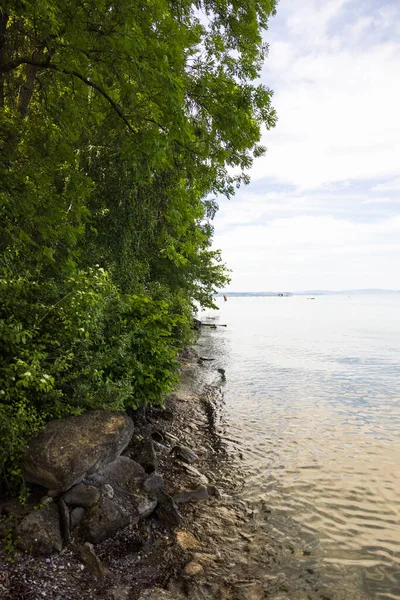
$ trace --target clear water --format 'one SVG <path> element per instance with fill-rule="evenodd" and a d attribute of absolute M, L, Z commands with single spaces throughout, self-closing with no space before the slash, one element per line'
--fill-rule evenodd
<path fill-rule="evenodd" d="M 334 598 L 374 598 L 400 600 L 400 295 L 317 296 L 314 301 L 303 297 L 229 297 L 226 303 L 218 299 L 221 309 L 216 317 L 212 312 L 202 315 L 203 321 L 210 317 L 228 326 L 206 331 L 202 339 L 203 352 L 213 352 L 218 360 L 212 365 L 226 368 L 224 419 L 226 443 L 241 453 L 246 480 L 242 496 L 256 505 L 267 505 L 271 530 L 276 538 L 291 539 L 296 548 L 306 548 L 320 576 L 330 583 Z M 279 565 L 280 569 L 293 569 L 293 557 L 289 563 Z"/>

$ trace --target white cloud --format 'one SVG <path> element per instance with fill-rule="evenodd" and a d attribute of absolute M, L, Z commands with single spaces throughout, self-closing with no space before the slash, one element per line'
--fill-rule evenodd
<path fill-rule="evenodd" d="M 373 186 L 372 191 L 379 192 L 398 192 L 400 193 L 400 177 L 391 180 L 387 182 L 383 183 Z M 400 194 L 397 196 L 400 198 Z"/>
<path fill-rule="evenodd" d="M 362 39 L 362 33 L 373 21 L 373 15 L 364 16 L 330 36 L 326 30 L 331 19 L 338 16 L 348 1 L 326 2 L 303 2 L 300 8 L 287 0 L 280 3 L 279 8 L 287 12 L 287 39 L 274 41 L 273 21 L 271 27 L 270 54 L 263 73 L 265 83 L 274 82 L 275 91 L 274 104 L 278 113 L 279 121 L 275 131 L 265 133 L 264 140 L 269 150 L 267 156 L 257 161 L 253 170 L 253 179 L 265 177 L 266 173 L 279 181 L 292 183 L 306 188 L 315 187 L 327 182 L 347 179 L 390 176 L 399 173 L 398 155 L 400 157 L 400 92 L 400 43 L 396 40 L 381 43 Z"/>
<path fill-rule="evenodd" d="M 272 20 L 266 38 L 270 45 L 270 54 L 263 70 L 262 81 L 275 90 L 274 103 L 280 121 L 274 131 L 265 133 L 263 141 L 268 148 L 267 155 L 256 161 L 251 173 L 253 185 L 241 191 L 230 204 L 223 203 L 216 224 L 216 246 L 222 248 L 225 259 L 234 272 L 231 290 L 295 290 L 310 288 L 342 288 L 375 287 L 400 288 L 400 109 L 400 4 L 387 5 L 349 0 L 302 0 L 301 4 L 289 0 L 281 0 L 278 6 L 278 16 Z"/>
<path fill-rule="evenodd" d="M 320 249 L 329 251 L 333 248 L 342 248 L 346 246 L 356 246 L 376 240 L 380 241 L 382 246 L 386 243 L 392 243 L 391 236 L 396 236 L 400 244 L 400 215 L 391 219 L 387 219 L 373 223 L 355 223 L 348 220 L 338 219 L 332 216 L 300 216 L 276 219 L 267 224 L 257 225 L 249 225 L 240 227 L 240 237 L 234 228 L 219 237 L 219 242 L 224 244 L 225 249 L 235 251 L 251 247 L 255 249 L 262 249 L 270 251 L 281 248 L 297 251 L 316 247 Z"/>
<path fill-rule="evenodd" d="M 400 216 L 372 223 L 358 223 L 333 217 L 324 217 L 305 216 L 282 219 L 275 219 L 267 225 L 250 225 L 230 230 L 218 236 L 217 243 L 224 248 L 224 256 L 228 263 L 235 266 L 232 289 L 253 291 L 262 290 L 297 290 L 319 287 L 331 289 L 366 287 L 384 287 L 400 289 L 400 275 L 398 267 L 400 259 Z"/>

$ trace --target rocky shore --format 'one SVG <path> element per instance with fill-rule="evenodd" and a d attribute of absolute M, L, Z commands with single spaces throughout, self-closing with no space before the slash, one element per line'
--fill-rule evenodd
<path fill-rule="evenodd" d="M 64 428 L 64 443 L 41 454 L 38 446 L 34 445 L 30 456 L 36 460 L 26 461 L 27 477 L 36 482 L 28 503 L 22 507 L 15 500 L 1 501 L 0 600 L 332 600 L 319 584 L 316 573 L 310 567 L 310 553 L 302 548 L 276 542 L 268 525 L 269 509 L 263 505 L 258 508 L 240 498 L 240 487 L 247 477 L 240 469 L 240 458 L 227 452 L 218 430 L 218 414 L 223 402 L 221 388 L 225 375 L 218 370 L 218 365 L 205 360 L 190 348 L 182 358 L 181 383 L 178 390 L 167 398 L 164 407 L 156 407 L 126 415 L 119 413 L 108 415 L 108 437 L 102 438 L 91 420 L 102 418 L 96 414 L 85 417 L 86 445 L 73 465 L 66 459 L 69 445 L 73 448 L 74 428 Z M 294 560 L 295 583 L 282 575 L 280 565 L 282 561 Z M 213 375 L 212 380 L 200 377 L 205 370 Z M 50 468 L 51 461 L 58 462 L 58 472 Z M 50 426 L 50 438 L 54 440 L 57 434 Z"/>
<path fill-rule="evenodd" d="M 25 460 L 25 475 L 33 484 L 32 495 L 26 505 L 20 506 L 15 499 L 1 502 L 0 598 L 14 600 L 67 600 L 100 598 L 106 600 L 162 600 L 192 597 L 220 597 L 221 584 L 217 566 L 226 560 L 219 536 L 237 523 L 241 511 L 233 508 L 229 488 L 232 483 L 215 471 L 220 450 L 213 436 L 214 414 L 220 394 L 218 384 L 201 390 L 194 374 L 199 358 L 193 350 L 187 350 L 182 359 L 182 382 L 180 388 L 167 399 L 164 408 L 155 407 L 128 415 L 98 411 L 51 424 L 34 441 Z M 199 518 L 199 505 L 207 516 Z"/>

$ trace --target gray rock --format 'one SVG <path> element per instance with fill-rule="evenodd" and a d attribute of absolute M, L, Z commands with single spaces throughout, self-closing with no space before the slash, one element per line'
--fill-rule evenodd
<path fill-rule="evenodd" d="M 70 527 L 72 531 L 80 522 L 82 522 L 85 516 L 85 509 L 81 507 L 76 507 L 71 511 L 70 518 Z"/>
<path fill-rule="evenodd" d="M 58 503 L 59 512 L 61 529 L 64 541 L 68 544 L 71 540 L 70 519 L 70 515 L 68 507 L 66 503 L 61 499 Z"/>
<path fill-rule="evenodd" d="M 151 495 L 155 495 L 159 492 L 163 490 L 164 486 L 164 479 L 162 475 L 155 472 L 153 472 L 145 481 L 143 486 L 146 492 Z"/>
<path fill-rule="evenodd" d="M 86 475 L 94 472 L 106 464 L 115 460 L 129 443 L 133 432 L 133 424 L 130 418 L 124 413 L 114 412 L 103 410 L 96 410 L 77 416 L 51 421 L 46 426 L 38 435 L 32 438 L 24 457 L 23 470 L 26 481 L 38 484 L 54 491 L 65 491 L 83 479 Z"/>
<path fill-rule="evenodd" d="M 191 450 L 190 448 L 183 446 L 175 446 L 173 453 L 181 460 L 186 463 L 190 465 L 199 460 L 199 458 L 196 453 Z"/>
<path fill-rule="evenodd" d="M 112 485 L 120 487 L 128 491 L 133 491 L 140 487 L 145 476 L 145 470 L 139 463 L 125 456 L 121 456 L 101 469 L 91 478 L 102 483 L 111 483 Z"/>
<path fill-rule="evenodd" d="M 143 519 L 149 516 L 153 513 L 157 506 L 158 502 L 156 499 L 152 499 L 147 496 L 135 496 L 134 498 L 136 506 L 135 505 L 139 519 Z"/>
<path fill-rule="evenodd" d="M 208 485 L 209 482 L 206 476 L 203 474 L 197 469 L 191 465 L 183 464 L 182 462 L 182 465 L 190 476 L 193 481 L 199 484 L 204 485 Z"/>
<path fill-rule="evenodd" d="M 165 523 L 174 527 L 179 525 L 183 522 L 183 517 L 179 511 L 177 506 L 173 499 L 167 494 L 162 491 L 159 496 L 159 501 L 156 513 L 159 519 Z"/>
<path fill-rule="evenodd" d="M 79 506 L 83 507 L 88 508 L 95 505 L 99 501 L 100 497 L 100 493 L 99 489 L 92 485 L 85 484 L 83 483 L 79 483 L 68 490 L 63 496 L 63 501 L 72 506 Z"/>
<path fill-rule="evenodd" d="M 127 511 L 121 506 L 114 501 L 106 497 L 102 497 L 98 505 L 93 508 L 83 523 L 83 534 L 86 541 L 97 544 L 109 538 L 113 535 L 120 529 L 128 525 L 130 521 L 130 517 Z"/>
<path fill-rule="evenodd" d="M 50 504 L 42 508 L 31 513 L 20 522 L 16 529 L 16 541 L 18 548 L 34 556 L 48 556 L 55 552 L 60 552 L 62 549 L 62 537 L 61 533 L 59 511 L 56 504 Z"/>
<path fill-rule="evenodd" d="M 211 496 L 213 495 L 213 487 L 200 486 L 195 490 L 188 490 L 182 491 L 176 494 L 174 494 L 173 499 L 177 504 L 190 502 L 207 500 Z"/>
<path fill-rule="evenodd" d="M 135 449 L 134 456 L 135 460 L 141 465 L 147 473 L 150 473 L 157 470 L 158 462 L 153 443 L 152 439 L 147 439 L 138 444 L 137 448 Z"/>
<path fill-rule="evenodd" d="M 108 568 L 104 566 L 102 562 L 96 554 L 93 547 L 91 543 L 86 542 L 83 546 L 79 547 L 81 558 L 88 569 L 96 575 L 100 577 L 103 577 L 111 574 Z"/>
<path fill-rule="evenodd" d="M 157 442 L 153 441 L 153 446 L 156 452 L 162 454 L 168 454 L 170 451 L 170 449 L 166 446 Z"/>
<path fill-rule="evenodd" d="M 113 499 L 115 495 L 115 492 L 113 487 L 109 484 L 104 484 L 102 487 L 103 494 L 110 499 Z"/>

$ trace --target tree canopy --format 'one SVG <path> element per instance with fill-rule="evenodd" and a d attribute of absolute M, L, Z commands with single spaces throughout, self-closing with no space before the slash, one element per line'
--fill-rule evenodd
<path fill-rule="evenodd" d="M 50 419 L 97 407 L 121 408 L 160 401 L 176 382 L 178 352 L 190 339 L 193 306 L 212 307 L 214 294 L 229 278 L 219 252 L 212 249 L 213 224 L 218 195 L 231 196 L 241 183 L 248 183 L 252 161 L 266 150 L 260 145 L 261 127 L 272 128 L 277 118 L 271 104 L 272 92 L 258 81 L 267 49 L 262 37 L 276 0 L 134 0 L 4 0 L 0 7 L 0 433 L 3 443 L 0 453 L 0 469 L 9 477 L 18 476 L 18 461 L 27 438 Z"/>

